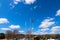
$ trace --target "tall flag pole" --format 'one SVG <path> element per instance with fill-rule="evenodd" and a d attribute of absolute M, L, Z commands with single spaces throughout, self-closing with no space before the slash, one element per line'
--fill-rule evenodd
<path fill-rule="evenodd" d="M 26 35 L 28 31 L 27 26 L 27 22 L 25 20 L 25 27 Z"/>
<path fill-rule="evenodd" d="M 34 20 L 31 18 L 31 32 L 33 33 L 34 28 L 33 27 Z"/>
<path fill-rule="evenodd" d="M 26 20 L 24 24 L 25 24 L 25 31 L 26 29 Z"/>

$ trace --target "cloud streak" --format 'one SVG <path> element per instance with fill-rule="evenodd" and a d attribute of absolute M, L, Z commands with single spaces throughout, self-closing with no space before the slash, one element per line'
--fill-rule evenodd
<path fill-rule="evenodd" d="M 9 28 L 14 29 L 20 28 L 20 25 L 10 25 Z"/>
<path fill-rule="evenodd" d="M 25 31 L 21 30 L 18 32 L 22 33 Z"/>
<path fill-rule="evenodd" d="M 54 24 L 55 24 L 54 20 L 53 22 L 54 18 L 49 18 L 44 20 L 43 20 L 39 26 L 39 28 L 47 28 L 53 25 Z"/>
<path fill-rule="evenodd" d="M 9 28 L 2 28 L 0 29 L 5 31 L 8 30 L 12 30 Z"/>
<path fill-rule="evenodd" d="M 50 34 L 55 33 L 53 34 L 60 33 L 60 26 L 54 26 L 55 27 L 52 27 L 51 32 L 52 33 Z"/>

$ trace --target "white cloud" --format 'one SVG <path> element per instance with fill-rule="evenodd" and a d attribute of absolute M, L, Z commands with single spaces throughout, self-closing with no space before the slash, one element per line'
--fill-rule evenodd
<path fill-rule="evenodd" d="M 45 28 L 47 28 L 54 24 L 54 22 L 45 22 L 41 24 L 40 27 Z"/>
<path fill-rule="evenodd" d="M 39 33 L 35 32 L 30 33 L 34 35 L 39 35 Z"/>
<path fill-rule="evenodd" d="M 1 28 L 1 30 L 6 30 L 4 31 L 8 30 L 12 30 L 9 28 Z"/>
<path fill-rule="evenodd" d="M 58 10 L 57 11 L 56 16 L 60 16 L 60 9 Z"/>
<path fill-rule="evenodd" d="M 25 4 L 29 4 L 27 5 L 32 4 L 37 0 L 12 0 L 14 1 L 9 4 L 11 9 L 13 9 L 17 4 L 21 2 Z"/>
<path fill-rule="evenodd" d="M 39 28 L 47 28 L 51 26 L 55 23 L 53 20 L 55 18 L 50 18 L 43 20 L 41 23 L 41 25 L 39 25 Z"/>
<path fill-rule="evenodd" d="M 14 5 L 15 4 L 19 4 L 17 3 L 22 2 L 26 4 L 32 4 L 37 0 L 13 0 Z"/>
<path fill-rule="evenodd" d="M 44 32 L 50 29 L 48 28 L 44 28 L 40 30 Z"/>
<path fill-rule="evenodd" d="M 22 1 L 20 0 L 13 0 L 14 4 L 17 4 Z"/>
<path fill-rule="evenodd" d="M 12 9 L 20 2 L 22 1 L 20 0 L 12 0 L 14 1 L 10 3 L 10 8 Z"/>
<path fill-rule="evenodd" d="M 48 32 L 40 32 L 40 35 L 44 35 L 49 33 Z"/>
<path fill-rule="evenodd" d="M 0 24 L 6 23 L 10 23 L 9 22 L 6 18 L 0 18 Z"/>
<path fill-rule="evenodd" d="M 46 32 L 46 29 L 41 29 L 43 30 L 38 30 L 34 32 L 31 33 L 34 35 L 41 35 L 48 34 L 48 32 Z M 48 30 L 48 29 L 47 28 L 47 30 Z"/>
<path fill-rule="evenodd" d="M 52 27 L 51 32 L 52 33 L 59 33 L 60 31 L 60 26 L 54 26 L 56 27 Z"/>
<path fill-rule="evenodd" d="M 38 30 L 34 32 L 31 33 L 34 35 L 40 35 L 51 34 L 55 34 L 59 33 L 60 35 L 60 26 L 54 26 L 56 27 L 52 27 L 52 29 L 47 28 L 43 28 Z"/>
<path fill-rule="evenodd" d="M 24 31 L 22 30 L 18 31 L 21 33 L 24 33 Z"/>
<path fill-rule="evenodd" d="M 25 4 L 32 4 L 37 0 L 25 0 Z"/>
<path fill-rule="evenodd" d="M 10 25 L 9 28 L 14 29 L 20 28 L 20 25 Z"/>

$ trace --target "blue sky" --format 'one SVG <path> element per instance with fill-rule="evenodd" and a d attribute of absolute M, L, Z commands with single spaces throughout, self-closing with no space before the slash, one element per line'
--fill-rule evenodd
<path fill-rule="evenodd" d="M 32 34 L 60 34 L 60 0 L 7 0 L 3 1 L 5 0 L 0 0 L 0 32 L 5 32 L 7 30 L 13 30 L 17 29 L 20 33 L 24 33 L 24 34 L 29 30 L 33 31 L 32 32 Z"/>

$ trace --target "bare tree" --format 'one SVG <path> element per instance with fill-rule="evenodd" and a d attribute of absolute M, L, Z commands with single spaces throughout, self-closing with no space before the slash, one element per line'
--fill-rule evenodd
<path fill-rule="evenodd" d="M 16 38 L 19 33 L 19 31 L 18 30 L 14 30 L 12 34 L 13 34 L 14 38 L 15 36 Z"/>
<path fill-rule="evenodd" d="M 6 33 L 6 37 L 7 39 L 11 39 L 12 37 L 12 31 L 11 30 L 7 30 Z"/>
<path fill-rule="evenodd" d="M 13 33 L 15 34 L 19 34 L 19 31 L 18 30 L 14 30 Z"/>

